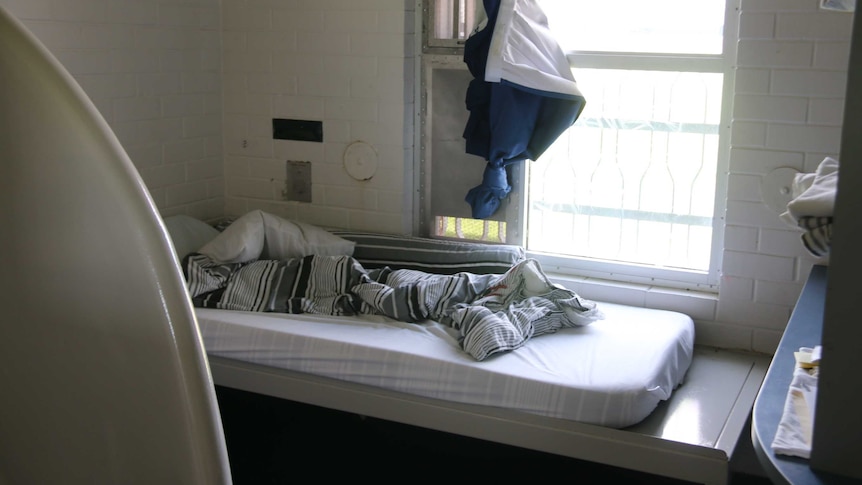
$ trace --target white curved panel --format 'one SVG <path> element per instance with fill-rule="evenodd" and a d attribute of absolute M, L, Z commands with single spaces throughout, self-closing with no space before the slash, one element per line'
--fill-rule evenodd
<path fill-rule="evenodd" d="M 196 321 L 172 247 L 156 209 L 138 173 L 107 124 L 68 73 L 20 23 L 0 7 L 0 256 L 0 393 L 0 483 L 143 483 L 219 484 L 231 482 L 226 451 L 213 385 Z"/>

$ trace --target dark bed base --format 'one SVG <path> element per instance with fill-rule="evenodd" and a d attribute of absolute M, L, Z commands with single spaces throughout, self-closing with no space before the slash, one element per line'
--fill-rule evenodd
<path fill-rule="evenodd" d="M 305 465 L 321 463 L 314 470 L 314 479 L 353 479 L 368 478 L 384 482 L 422 477 L 422 482 L 476 479 L 504 484 L 514 479 L 551 479 L 566 476 L 581 483 L 608 483 L 674 485 L 692 483 L 684 481 L 468 437 L 349 413 L 224 387 L 218 385 L 216 389 L 221 412 L 235 485 L 280 484 L 296 481 Z"/>
<path fill-rule="evenodd" d="M 237 436 L 247 436 L 254 427 L 277 441 L 275 446 L 257 445 L 261 454 L 275 454 L 272 463 L 263 469 L 278 466 L 293 470 L 316 461 L 310 458 L 323 455 L 320 475 L 376 476 L 397 472 L 401 478 L 433 474 L 457 466 L 480 477 L 500 472 L 505 478 L 532 469 L 580 469 L 623 470 L 639 478 L 655 476 L 664 480 L 677 480 L 715 485 L 728 485 L 730 477 L 730 461 L 740 439 L 747 439 L 747 424 L 752 404 L 765 372 L 769 358 L 699 347 L 684 384 L 643 422 L 625 429 L 615 429 L 499 409 L 446 402 L 216 357 L 209 357 L 215 383 L 220 386 L 229 448 L 233 449 L 239 475 L 244 472 L 238 452 L 246 447 Z M 315 420 L 289 409 L 277 412 L 274 418 L 261 420 L 262 410 L 252 406 L 239 414 L 260 424 L 234 426 L 225 393 L 226 388 L 282 399 L 324 415 Z M 397 429 L 395 446 L 381 446 L 380 433 L 346 432 L 355 429 L 381 430 L 391 426 Z M 279 431 L 277 424 L 293 414 L 300 420 Z M 454 440 L 438 445 L 433 437 L 451 435 Z M 419 434 L 416 438 L 403 438 L 405 430 Z M 506 455 L 512 450 L 519 450 L 517 457 Z M 399 467 L 408 465 L 407 471 L 399 472 Z M 257 442 L 254 432 L 249 440 Z"/>

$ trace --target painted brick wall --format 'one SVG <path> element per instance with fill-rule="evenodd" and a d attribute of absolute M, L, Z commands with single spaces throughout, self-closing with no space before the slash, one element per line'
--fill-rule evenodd
<path fill-rule="evenodd" d="M 223 215 L 223 160 L 221 116 L 221 51 L 220 12 L 218 0 L 0 0 L 0 4 L 26 25 L 64 65 L 92 99 L 123 145 L 140 173 L 160 211 L 165 215 L 183 213 L 206 219 L 215 219 Z"/>
<path fill-rule="evenodd" d="M 786 168 L 812 173 L 826 156 L 838 157 L 853 14 L 820 10 L 817 0 L 741 0 L 739 35 L 731 140 L 725 239 L 720 292 L 714 320 L 698 322 L 699 339 L 725 346 L 772 352 L 776 346 L 812 264 L 821 261 L 805 252 L 800 240 L 801 232 L 781 221 L 778 213 L 766 204 L 769 194 L 760 187 Z"/>
<path fill-rule="evenodd" d="M 412 230 L 413 102 L 414 3 L 406 0 L 345 0 L 277 2 L 253 0 L 223 0 L 226 215 L 235 216 L 257 208 L 287 217 L 321 225 L 399 233 Z M 359 181 L 350 178 L 343 165 L 344 150 L 356 140 L 370 144 L 377 152 L 378 168 L 371 180 Z M 272 118 L 323 121 L 323 143 L 272 139 Z M 288 178 L 286 168 L 287 161 L 309 162 L 312 176 L 311 203 L 287 200 L 283 193 Z"/>

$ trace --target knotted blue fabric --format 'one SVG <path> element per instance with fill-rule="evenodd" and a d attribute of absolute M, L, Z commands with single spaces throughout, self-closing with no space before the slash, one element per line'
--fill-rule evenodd
<path fill-rule="evenodd" d="M 577 120 L 585 105 L 585 99 L 576 88 L 570 70 L 538 73 L 544 66 L 567 65 L 564 54 L 553 38 L 548 38 L 547 21 L 533 0 L 484 0 L 484 6 L 488 19 L 486 25 L 465 40 L 464 61 L 474 78 L 468 86 L 465 102 L 470 113 L 463 135 L 466 142 L 466 152 L 484 158 L 487 162 L 482 183 L 469 191 L 465 199 L 471 206 L 473 219 L 486 219 L 494 214 L 511 191 L 506 166 L 526 160 L 535 160 L 567 129 Z M 537 52 L 543 55 L 556 56 L 553 62 L 513 63 L 499 57 L 504 55 L 511 56 L 513 52 Z M 506 34 L 495 33 L 502 8 L 507 21 Z M 491 60 L 497 66 L 504 65 L 503 71 L 488 76 L 489 56 L 498 56 Z M 522 43 L 517 49 L 500 46 L 501 39 Z M 516 22 L 524 11 L 536 18 L 526 19 L 534 22 Z M 538 41 L 536 45 L 524 49 L 523 42 Z M 562 75 L 562 83 L 547 82 L 555 76 L 559 79 Z M 526 35 L 521 35 L 523 30 L 538 27 Z M 527 9 L 522 9 L 521 2 L 530 4 Z M 565 92 L 559 89 L 560 84 L 566 86 Z M 520 82 L 509 80 L 510 76 Z"/>

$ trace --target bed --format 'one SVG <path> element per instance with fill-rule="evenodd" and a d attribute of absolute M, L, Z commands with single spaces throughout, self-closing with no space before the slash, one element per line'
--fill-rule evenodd
<path fill-rule="evenodd" d="M 517 345 L 488 355 L 471 353 L 460 330 L 434 319 L 397 319 L 380 312 L 306 311 L 320 306 L 276 307 L 236 307 L 224 284 L 213 302 L 211 293 L 189 290 L 216 385 L 530 449 L 698 483 L 727 483 L 731 456 L 742 433 L 767 363 L 759 357 L 694 347 L 694 321 L 684 313 L 595 301 L 596 318 L 529 336 Z M 202 254 L 220 264 L 243 266 L 248 261 L 295 261 L 299 259 L 348 257 L 366 271 L 418 272 L 450 276 L 466 272 L 483 276 L 481 283 L 494 286 L 526 257 L 517 246 L 485 245 L 321 229 L 254 210 L 219 231 L 187 217 L 165 219 L 191 289 L 199 268 L 190 263 Z M 243 287 L 235 293 L 259 305 L 261 296 Z M 252 286 L 272 290 L 274 278 Z"/>

